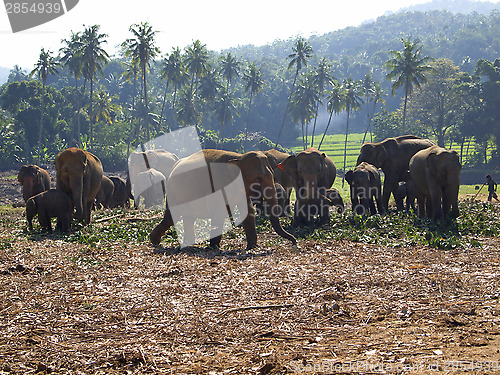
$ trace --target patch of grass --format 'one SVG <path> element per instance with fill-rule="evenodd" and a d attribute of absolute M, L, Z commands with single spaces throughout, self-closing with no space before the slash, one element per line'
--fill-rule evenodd
<path fill-rule="evenodd" d="M 344 240 L 397 247 L 406 246 L 424 245 L 440 249 L 452 249 L 458 247 L 472 246 L 474 247 L 481 246 L 477 238 L 498 236 L 500 232 L 500 206 L 476 201 L 474 202 L 464 202 L 460 204 L 460 217 L 455 220 L 447 219 L 437 222 L 427 219 L 421 219 L 412 213 L 408 214 L 393 211 L 383 216 L 378 215 L 365 217 L 357 215 L 348 210 L 342 214 L 331 214 L 330 225 L 326 227 L 311 229 L 305 228 L 291 229 L 295 235 L 301 238 L 316 240 Z"/>

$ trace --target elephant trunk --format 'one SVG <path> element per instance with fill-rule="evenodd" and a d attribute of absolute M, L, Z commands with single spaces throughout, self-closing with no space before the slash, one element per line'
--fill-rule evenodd
<path fill-rule="evenodd" d="M 34 184 L 33 177 L 24 177 L 23 182 L 23 198 L 26 203 L 28 199 L 33 196 L 33 186 Z"/>
<path fill-rule="evenodd" d="M 72 194 L 72 198 L 75 208 L 75 218 L 78 220 L 84 220 L 83 197 L 83 183 L 82 178 L 75 177 L 70 179 L 70 185 Z"/>
<path fill-rule="evenodd" d="M 296 238 L 292 235 L 283 229 L 281 225 L 279 220 L 280 212 L 279 212 L 281 208 L 278 204 L 277 193 L 273 182 L 261 185 L 261 190 L 264 198 L 270 208 L 269 216 L 271 224 L 274 230 L 277 234 L 283 238 L 290 240 L 295 246 L 296 243 Z"/>

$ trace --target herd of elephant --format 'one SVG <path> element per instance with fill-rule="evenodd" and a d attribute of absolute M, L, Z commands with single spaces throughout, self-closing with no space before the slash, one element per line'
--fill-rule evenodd
<path fill-rule="evenodd" d="M 312 225 L 318 221 L 320 225 L 328 224 L 330 207 L 335 206 L 339 212 L 344 210 L 344 204 L 338 191 L 332 188 L 337 172 L 335 165 L 327 155 L 313 148 L 292 155 L 275 150 L 248 152 L 244 154 L 221 150 L 205 149 L 180 160 L 175 154 L 164 150 L 153 150 L 132 153 L 129 158 L 129 177 L 126 181 L 117 176 L 105 177 L 100 159 L 91 153 L 77 148 L 69 148 L 58 154 L 55 160 L 56 176 L 56 189 L 50 189 L 50 177 L 46 171 L 36 165 L 24 166 L 19 171 L 18 180 L 22 184 L 29 229 L 32 229 L 32 219 L 37 213 L 41 228 L 51 231 L 50 217 L 58 217 L 56 230 L 69 231 L 72 217 L 85 223 L 90 223 L 92 207 L 97 203 L 106 207 L 127 206 L 135 195 L 135 202 L 149 206 L 164 202 L 166 193 L 166 206 L 163 218 L 150 234 L 150 240 L 153 245 L 158 245 L 166 231 L 175 224 L 168 198 L 194 200 L 186 195 L 186 184 L 195 185 L 200 178 L 196 163 L 203 159 L 206 164 L 223 163 L 237 165 L 244 184 L 247 215 L 242 222 L 247 242 L 247 250 L 257 246 L 256 215 L 267 215 L 276 234 L 296 244 L 296 238 L 281 227 L 279 216 L 292 216 L 292 226 Z M 418 200 L 418 216 L 439 219 L 447 215 L 458 216 L 458 196 L 461 166 L 457 152 L 439 147 L 432 141 L 414 136 L 406 135 L 374 143 L 363 143 L 355 169 L 345 172 L 345 180 L 350 184 L 352 211 L 361 215 L 387 213 L 390 196 L 394 195 L 398 210 L 404 210 L 403 201 L 406 197 L 406 209 L 415 208 L 414 201 Z M 195 217 L 183 213 L 184 236 L 193 235 Z M 189 178 L 167 190 L 173 175 L 180 171 L 188 171 Z M 210 246 L 220 246 L 221 234 L 210 236 Z M 292 211 L 290 201 L 294 189 L 296 198 Z M 382 187 L 380 169 L 384 175 Z"/>

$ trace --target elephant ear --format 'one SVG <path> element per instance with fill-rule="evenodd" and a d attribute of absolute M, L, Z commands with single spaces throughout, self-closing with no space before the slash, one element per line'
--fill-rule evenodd
<path fill-rule="evenodd" d="M 23 184 L 24 179 L 24 175 L 27 168 L 27 166 L 22 166 L 19 171 L 18 176 L 17 178 L 20 183 Z"/>
<path fill-rule="evenodd" d="M 353 177 L 353 172 L 354 171 L 350 170 L 345 174 L 345 179 L 351 186 Z"/>
<path fill-rule="evenodd" d="M 428 156 L 427 155 L 426 162 L 428 170 L 432 176 L 436 177 L 437 175 L 437 170 L 436 166 L 437 160 L 437 156 L 435 152 L 431 152 Z"/>
<path fill-rule="evenodd" d="M 295 155 L 292 155 L 277 165 L 277 168 L 279 168 L 286 173 L 295 181 L 297 180 L 297 164 Z"/>

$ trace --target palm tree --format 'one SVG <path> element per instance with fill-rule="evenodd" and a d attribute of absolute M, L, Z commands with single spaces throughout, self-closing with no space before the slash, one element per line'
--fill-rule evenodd
<path fill-rule="evenodd" d="M 403 45 L 403 50 L 399 51 L 391 50 L 390 53 L 393 58 L 387 61 L 384 65 L 391 71 L 385 76 L 389 80 L 396 79 L 392 86 L 392 95 L 394 96 L 397 89 L 403 86 L 405 94 L 403 117 L 402 132 L 405 133 L 405 126 L 407 102 L 413 91 L 414 86 L 418 87 L 427 81 L 426 75 L 432 68 L 428 63 L 433 59 L 427 56 L 422 57 L 422 45 L 418 45 L 419 41 L 411 42 L 410 37 L 406 40 L 401 38 Z"/>
<path fill-rule="evenodd" d="M 293 95 L 291 101 L 291 108 L 290 112 L 293 120 L 301 124 L 304 151 L 307 147 L 308 142 L 307 139 L 307 125 L 311 119 L 315 116 L 318 100 L 319 102 L 319 96 L 317 92 L 314 79 L 312 75 L 308 74 L 303 79 L 297 86 L 296 90 Z"/>
<path fill-rule="evenodd" d="M 331 64 L 326 58 L 322 58 L 319 63 L 317 68 L 315 70 L 314 81 L 318 92 L 319 98 L 316 104 L 316 110 L 315 112 L 313 129 L 311 139 L 311 147 L 315 146 L 314 145 L 314 137 L 315 131 L 319 110 L 319 106 L 322 102 L 321 97 L 323 94 L 326 85 L 331 85 L 333 81 L 333 77 L 331 75 Z"/>
<path fill-rule="evenodd" d="M 190 88 L 191 94 L 195 91 L 195 87 L 197 87 L 199 77 L 204 75 L 209 69 L 208 58 L 209 60 L 209 55 L 205 45 L 202 45 L 200 41 L 196 40 L 193 44 L 186 49 L 186 54 L 185 63 L 188 71 L 191 75 L 191 84 Z"/>
<path fill-rule="evenodd" d="M 215 104 L 215 112 L 219 121 L 221 125 L 219 136 L 220 143 L 223 139 L 223 134 L 222 134 L 224 127 L 227 123 L 232 123 L 233 119 L 233 114 L 236 110 L 235 102 L 230 92 L 228 92 L 226 88 L 222 87 L 222 88 L 218 90 L 217 97 Z"/>
<path fill-rule="evenodd" d="M 342 82 L 345 92 L 345 109 L 347 113 L 346 132 L 345 142 L 344 149 L 344 158 L 343 165 L 344 175 L 345 177 L 346 165 L 346 161 L 347 145 L 349 126 L 349 120 L 351 112 L 358 110 L 363 102 L 362 99 L 362 86 L 360 81 L 355 81 L 351 78 L 347 78 Z M 344 185 L 345 178 L 344 176 L 342 186 Z"/>
<path fill-rule="evenodd" d="M 132 60 L 129 62 L 125 62 L 124 64 L 126 68 L 122 74 L 125 80 L 125 81 L 134 83 L 133 84 L 132 103 L 132 107 L 129 111 L 133 113 L 130 117 L 130 128 L 129 135 L 127 143 L 127 155 L 131 154 L 130 153 L 130 143 L 132 142 L 134 122 L 136 110 L 135 100 L 137 91 L 137 79 L 140 71 L 138 62 Z"/>
<path fill-rule="evenodd" d="M 376 106 L 380 101 L 383 105 L 385 102 L 384 95 L 384 91 L 381 86 L 381 82 L 375 82 L 371 79 L 371 75 L 367 74 L 367 75 L 363 81 L 363 85 L 365 101 L 367 108 L 368 125 L 365 131 L 362 143 L 363 145 L 365 142 L 368 130 L 370 130 L 371 141 L 372 141 L 371 122 L 375 112 Z M 373 102 L 373 106 L 371 112 L 369 106 L 370 102 Z"/>
<path fill-rule="evenodd" d="M 256 67 L 253 61 L 248 67 L 246 71 L 243 76 L 243 80 L 245 83 L 245 92 L 250 91 L 250 99 L 249 101 L 247 117 L 245 129 L 245 141 L 249 140 L 248 139 L 248 129 L 251 109 L 253 97 L 261 91 L 264 85 L 262 74 L 261 70 Z"/>
<path fill-rule="evenodd" d="M 81 138 L 80 113 L 82 106 L 82 99 L 85 89 L 85 84 L 83 87 L 83 92 L 79 95 L 78 86 L 78 81 L 83 69 L 83 60 L 77 49 L 80 41 L 81 35 L 80 33 L 72 33 L 70 40 L 64 39 L 61 41 L 66 45 L 60 49 L 60 55 L 61 53 L 60 62 L 62 63 L 63 67 L 68 69 L 69 73 L 74 75 L 75 81 L 75 90 L 77 94 L 77 103 L 76 120 L 77 124 L 76 135 L 76 144 L 81 148 Z"/>
<path fill-rule="evenodd" d="M 104 90 L 100 90 L 95 93 L 94 103 L 95 102 L 94 108 L 94 112 L 96 124 L 100 124 L 103 126 L 108 124 L 112 124 L 115 114 L 119 110 L 119 106 L 113 103 L 113 96 L 110 96 L 109 93 Z M 102 148 L 102 134 L 103 132 L 101 128 L 98 132 L 98 143 Z"/>
<path fill-rule="evenodd" d="M 193 124 L 197 124 L 200 118 L 200 113 L 196 110 L 194 100 L 194 93 L 190 90 L 183 90 L 181 93 L 178 105 L 177 116 L 181 122 L 184 126 L 188 126 Z"/>
<path fill-rule="evenodd" d="M 321 140 L 319 144 L 318 149 L 320 149 L 329 128 L 333 114 L 340 114 L 345 107 L 345 97 L 346 93 L 344 87 L 335 80 L 333 82 L 333 86 L 329 94 L 329 98 L 327 104 L 327 110 L 330 114 L 328 122 Z"/>
<path fill-rule="evenodd" d="M 155 46 L 155 36 L 157 32 L 153 30 L 152 26 L 147 22 L 142 22 L 139 24 L 133 24 L 128 30 L 135 36 L 122 43 L 122 48 L 125 48 L 125 57 L 131 57 L 132 60 L 138 62 L 141 71 L 143 90 L 143 97 L 145 112 L 145 121 L 146 139 L 150 140 L 149 125 L 149 111 L 147 91 L 147 72 L 151 62 L 160 52 L 159 48 Z"/>
<path fill-rule="evenodd" d="M 44 108 L 44 102 L 46 82 L 49 75 L 53 75 L 59 73 L 57 68 L 60 66 L 59 62 L 52 56 L 50 51 L 46 51 L 42 48 L 37 62 L 34 69 L 30 72 L 30 77 L 34 77 L 35 73 L 42 82 L 42 92 L 40 114 L 40 121 L 38 143 L 38 148 L 37 159 L 40 164 L 41 147 L 42 139 L 43 120 Z"/>
<path fill-rule="evenodd" d="M 230 52 L 227 52 L 226 56 L 221 59 L 222 66 L 221 71 L 222 76 L 226 79 L 226 95 L 231 95 L 230 86 L 233 79 L 239 76 L 240 63 L 237 60 Z M 223 126 L 226 122 L 226 118 L 225 120 L 226 113 L 223 114 L 223 119 L 221 122 L 220 136 L 222 138 Z"/>
<path fill-rule="evenodd" d="M 293 52 L 287 57 L 291 59 L 287 69 L 290 69 L 295 66 L 296 69 L 292 86 L 285 110 L 282 122 L 276 143 L 275 147 L 277 147 L 279 143 L 280 138 L 286 118 L 291 98 L 294 91 L 297 78 L 301 69 L 307 66 L 307 60 L 312 56 L 313 52 L 311 45 L 302 37 L 299 37 L 296 42 L 292 49 Z"/>
<path fill-rule="evenodd" d="M 82 58 L 82 71 L 86 80 L 90 81 L 90 150 L 93 146 L 93 124 L 95 120 L 93 110 L 93 86 L 94 80 L 98 72 L 102 77 L 103 71 L 103 66 L 109 62 L 109 56 L 105 50 L 100 46 L 107 41 L 106 40 L 107 35 L 99 32 L 100 25 L 95 25 L 85 29 L 76 43 L 76 53 Z"/>

